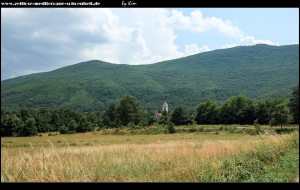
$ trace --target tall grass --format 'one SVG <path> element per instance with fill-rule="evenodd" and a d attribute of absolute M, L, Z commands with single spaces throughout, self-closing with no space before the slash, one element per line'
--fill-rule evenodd
<path fill-rule="evenodd" d="M 289 134 L 277 135 L 242 136 L 244 138 L 222 140 L 200 139 L 196 138 L 192 139 L 161 140 L 142 144 L 134 143 L 112 144 L 95 144 L 88 146 L 71 146 L 69 142 L 65 139 L 60 142 L 67 146 L 58 146 L 49 140 L 47 142 L 49 146 L 33 146 L 29 141 L 27 146 L 20 147 L 20 146 L 1 147 L 1 182 L 231 182 L 254 181 L 272 181 L 275 177 L 277 181 L 290 181 L 296 177 L 295 172 L 299 165 L 299 159 L 296 150 L 299 150 L 299 141 L 298 132 Z M 275 167 L 287 175 L 276 176 L 272 178 L 266 177 L 268 173 L 275 175 L 274 169 Z M 288 164 L 292 160 L 294 164 L 287 167 L 281 165 Z M 171 137 L 170 133 L 165 136 Z"/>

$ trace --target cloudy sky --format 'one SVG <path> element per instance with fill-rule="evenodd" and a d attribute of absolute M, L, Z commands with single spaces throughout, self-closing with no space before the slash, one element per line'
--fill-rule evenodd
<path fill-rule="evenodd" d="M 90 60 L 100 60 L 117 64 L 128 64 L 132 65 L 149 64 L 182 57 L 198 53 L 237 46 L 253 45 L 259 43 L 274 45 L 284 45 L 299 44 L 299 8 L 198 8 L 193 8 L 1 8 L 1 80 L 34 73 L 54 70 L 66 66 Z"/>

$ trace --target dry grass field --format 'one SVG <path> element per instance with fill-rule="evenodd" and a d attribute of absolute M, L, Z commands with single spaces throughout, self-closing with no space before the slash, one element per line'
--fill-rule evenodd
<path fill-rule="evenodd" d="M 280 156 L 289 151 L 293 141 L 299 141 L 298 132 L 290 134 L 276 135 L 257 135 L 253 136 L 242 133 L 183 133 L 148 135 L 131 135 L 130 133 L 122 135 L 115 135 L 100 131 L 89 133 L 66 135 L 50 135 L 45 133 L 41 136 L 31 137 L 1 137 L 1 182 L 203 182 L 234 181 L 239 180 L 230 177 L 238 174 L 234 173 L 239 166 L 238 164 L 234 165 L 234 170 L 230 170 L 231 174 L 226 173 L 225 163 L 233 164 L 225 160 L 244 153 L 251 157 L 264 160 L 267 165 L 271 165 L 280 161 Z M 248 177 L 243 177 L 239 181 L 249 181 Z"/>

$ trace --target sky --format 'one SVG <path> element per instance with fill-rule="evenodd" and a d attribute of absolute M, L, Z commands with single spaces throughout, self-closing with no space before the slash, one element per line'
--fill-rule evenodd
<path fill-rule="evenodd" d="M 89 60 L 99 60 L 116 64 L 125 64 L 134 65 L 151 64 L 167 60 L 175 59 L 199 53 L 238 46 L 247 46 L 257 44 L 266 44 L 279 46 L 286 45 L 299 44 L 299 8 L 203 8 L 199 7 L 185 8 L 77 8 L 32 8 L 20 7 L 18 8 L 1 8 L 1 81 L 19 76 L 50 71 Z"/>

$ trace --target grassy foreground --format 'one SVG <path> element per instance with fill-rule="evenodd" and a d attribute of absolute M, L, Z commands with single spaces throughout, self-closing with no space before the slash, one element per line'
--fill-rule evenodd
<path fill-rule="evenodd" d="M 222 131 L 218 133 L 183 133 L 148 135 L 117 135 L 96 133 L 65 135 L 30 137 L 1 137 L 1 182 L 294 182 L 298 175 L 299 161 L 299 135 L 298 131 L 289 134 L 273 135 L 250 135 L 243 133 L 227 133 Z"/>

